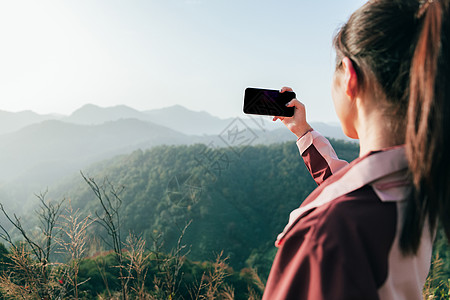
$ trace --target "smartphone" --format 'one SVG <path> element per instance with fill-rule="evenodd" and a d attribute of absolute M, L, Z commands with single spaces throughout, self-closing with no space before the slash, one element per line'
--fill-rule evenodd
<path fill-rule="evenodd" d="M 294 107 L 286 107 L 287 103 L 296 97 L 296 94 L 293 92 L 285 92 L 281 93 L 277 90 L 254 88 L 245 88 L 244 99 L 244 104 L 243 109 L 244 113 L 249 114 L 276 116 L 292 117 L 294 114 Z"/>

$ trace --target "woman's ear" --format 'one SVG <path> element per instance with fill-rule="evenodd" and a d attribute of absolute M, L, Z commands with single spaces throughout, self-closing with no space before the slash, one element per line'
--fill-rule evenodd
<path fill-rule="evenodd" d="M 358 91 L 358 81 L 357 74 L 353 65 L 353 63 L 348 57 L 344 57 L 342 60 L 342 66 L 344 74 L 344 86 L 346 95 L 351 99 L 355 98 Z"/>

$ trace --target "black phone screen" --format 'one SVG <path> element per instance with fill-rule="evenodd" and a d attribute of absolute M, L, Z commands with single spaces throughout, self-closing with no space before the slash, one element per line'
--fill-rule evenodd
<path fill-rule="evenodd" d="M 244 113 L 249 114 L 292 117 L 294 113 L 294 107 L 286 107 L 287 103 L 296 97 L 295 92 L 287 92 L 281 93 L 277 90 L 262 89 L 256 88 L 246 88 L 244 96 L 244 105 L 243 109 Z"/>

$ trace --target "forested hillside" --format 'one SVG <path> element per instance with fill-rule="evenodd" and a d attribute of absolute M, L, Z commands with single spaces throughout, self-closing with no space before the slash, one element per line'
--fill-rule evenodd
<path fill-rule="evenodd" d="M 229 263 L 238 270 L 248 263 L 258 267 L 261 273 L 267 275 L 275 250 L 273 244 L 276 236 L 286 224 L 290 211 L 299 206 L 315 185 L 300 156 L 294 142 L 265 146 L 254 146 L 246 148 L 211 148 L 204 145 L 157 147 L 147 151 L 139 151 L 107 161 L 85 171 L 86 175 L 100 181 L 105 178 L 116 187 L 124 187 L 121 197 L 123 203 L 121 210 L 124 231 L 141 234 L 149 241 L 156 232 L 164 232 L 167 250 L 173 246 L 179 235 L 179 230 L 189 219 L 193 221 L 185 236 L 185 242 L 192 247 L 190 257 L 195 260 L 210 259 L 223 249 L 229 257 Z M 72 199 L 73 206 L 82 208 L 84 212 L 94 214 L 98 208 L 98 204 L 88 186 L 78 178 L 79 183 L 74 185 L 73 181 L 61 186 L 58 198 L 64 196 Z M 357 145 L 340 141 L 333 141 L 335 148 L 344 159 L 351 160 L 357 156 Z"/>

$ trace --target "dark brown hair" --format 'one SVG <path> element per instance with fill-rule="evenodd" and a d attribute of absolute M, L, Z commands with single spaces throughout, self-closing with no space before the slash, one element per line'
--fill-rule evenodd
<path fill-rule="evenodd" d="M 417 252 L 424 224 L 427 220 L 433 233 L 440 221 L 450 240 L 450 152 L 450 112 L 450 43 L 449 0 L 412 1 L 408 0 L 374 0 L 368 2 L 353 14 L 337 34 L 334 41 L 336 52 L 337 68 L 343 57 L 348 57 L 353 61 L 362 89 L 372 88 L 375 92 L 381 93 L 393 114 L 392 118 L 395 124 L 395 131 L 406 146 L 410 172 L 414 187 L 406 205 L 400 240 L 400 247 L 405 254 Z"/>

